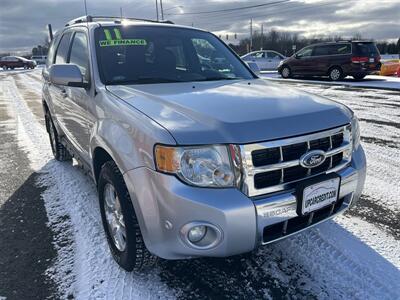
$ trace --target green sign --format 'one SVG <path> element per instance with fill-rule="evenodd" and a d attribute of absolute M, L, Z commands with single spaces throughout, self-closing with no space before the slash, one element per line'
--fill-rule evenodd
<path fill-rule="evenodd" d="M 108 39 L 106 40 L 100 40 L 99 43 L 100 43 L 100 47 L 113 46 L 143 46 L 147 45 L 147 44 L 146 40 L 142 39 Z"/>

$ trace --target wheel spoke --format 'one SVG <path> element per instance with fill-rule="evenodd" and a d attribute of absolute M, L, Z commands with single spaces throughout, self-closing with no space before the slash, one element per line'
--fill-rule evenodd
<path fill-rule="evenodd" d="M 114 187 L 109 183 L 107 183 L 104 188 L 104 207 L 106 216 L 106 220 L 108 224 L 109 231 L 115 246 L 119 251 L 124 251 L 126 244 L 126 229 L 120 203 L 119 198 Z"/>

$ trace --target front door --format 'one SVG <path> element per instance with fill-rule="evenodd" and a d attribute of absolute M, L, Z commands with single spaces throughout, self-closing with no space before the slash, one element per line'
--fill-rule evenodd
<path fill-rule="evenodd" d="M 304 48 L 297 53 L 295 54 L 294 59 L 291 63 L 291 69 L 293 74 L 301 75 L 305 75 L 309 74 L 313 67 L 312 61 L 313 59 L 312 55 L 313 51 L 313 46 L 309 46 L 309 47 Z"/>
<path fill-rule="evenodd" d="M 89 153 L 89 136 L 87 118 L 87 100 L 90 95 L 90 90 L 79 87 L 61 86 L 52 84 L 50 88 L 52 98 L 57 122 L 62 132 L 78 153 L 82 158 L 88 161 Z M 73 32 L 69 31 L 63 35 L 56 52 L 55 64 L 73 63 L 78 66 L 83 76 L 85 81 L 89 82 L 90 77 L 89 68 L 89 60 L 86 33 L 82 31 Z"/>
<path fill-rule="evenodd" d="M 90 94 L 90 88 L 87 89 L 79 87 L 65 87 L 66 91 L 66 99 L 64 107 L 64 125 L 70 140 L 82 158 L 88 161 L 89 159 L 89 141 L 90 137 L 87 114 L 87 105 Z M 86 83 L 90 83 L 89 55 L 88 54 L 88 44 L 86 32 L 82 31 L 76 31 L 72 37 L 70 54 L 67 63 L 74 64 L 78 66 Z"/>

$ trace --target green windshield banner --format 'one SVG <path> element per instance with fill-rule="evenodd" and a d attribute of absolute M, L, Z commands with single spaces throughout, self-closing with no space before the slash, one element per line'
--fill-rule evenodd
<path fill-rule="evenodd" d="M 100 45 L 100 47 L 113 46 L 143 46 L 147 45 L 147 44 L 146 40 L 142 39 L 114 39 L 116 40 L 110 39 L 106 39 L 108 40 L 101 40 L 99 41 Z"/>

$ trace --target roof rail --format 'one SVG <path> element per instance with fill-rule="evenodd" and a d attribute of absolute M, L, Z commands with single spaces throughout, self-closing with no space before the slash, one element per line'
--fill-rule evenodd
<path fill-rule="evenodd" d="M 142 21 L 147 22 L 158 23 L 175 24 L 171 21 L 167 20 L 163 21 L 159 21 L 150 19 L 136 18 L 125 17 L 105 16 L 94 16 L 86 15 L 88 16 L 84 16 L 77 18 L 76 18 L 68 22 L 65 26 L 66 27 L 76 24 L 90 22 L 105 20 L 112 20 L 117 23 L 118 23 L 122 20 L 127 20 Z"/>

